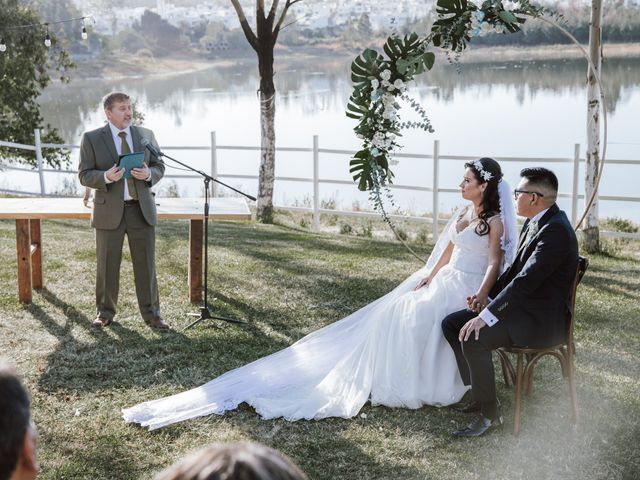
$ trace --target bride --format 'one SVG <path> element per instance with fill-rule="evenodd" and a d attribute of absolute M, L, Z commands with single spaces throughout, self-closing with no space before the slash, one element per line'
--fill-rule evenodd
<path fill-rule="evenodd" d="M 461 382 L 453 352 L 441 333 L 441 322 L 448 314 L 467 307 L 467 297 L 474 295 L 480 305 L 468 305 L 476 309 L 487 303 L 487 295 L 502 269 L 513 260 L 517 240 L 514 208 L 509 187 L 503 179 L 499 164 L 488 157 L 465 164 L 464 176 L 460 186 L 462 197 L 472 203 L 452 217 L 425 266 L 413 274 L 391 292 L 343 319 L 308 335 L 287 348 L 226 373 L 199 387 L 171 396 L 142 403 L 122 411 L 125 421 L 140 424 L 152 430 L 187 419 L 234 409 L 242 402 L 250 404 L 265 419 L 280 417 L 290 420 L 355 416 L 368 399 L 372 404 L 416 409 L 425 404 L 439 406 L 458 402 L 467 389 Z"/>

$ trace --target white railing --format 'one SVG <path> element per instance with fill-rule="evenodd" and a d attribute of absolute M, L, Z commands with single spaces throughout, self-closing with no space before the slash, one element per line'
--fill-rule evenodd
<path fill-rule="evenodd" d="M 276 147 L 276 151 L 287 152 L 310 153 L 313 163 L 313 177 L 276 177 L 277 182 L 307 182 L 313 184 L 311 207 L 275 206 L 276 208 L 293 211 L 313 212 L 313 226 L 317 229 L 320 223 L 320 214 L 336 214 L 348 216 L 379 217 L 378 213 L 372 212 L 336 210 L 320 208 L 319 184 L 353 185 L 352 181 L 320 178 L 319 169 L 321 154 L 352 155 L 354 151 L 323 148 L 319 148 L 319 137 L 314 134 L 312 147 Z M 434 140 L 432 154 L 397 153 L 394 157 L 401 158 L 429 159 L 433 160 L 433 184 L 428 186 L 392 184 L 391 189 L 430 192 L 432 196 L 433 211 L 431 217 L 421 216 L 391 215 L 392 218 L 417 220 L 431 223 L 434 240 L 438 238 L 438 224 L 446 221 L 439 218 L 439 193 L 457 193 L 459 188 L 440 188 L 440 161 L 471 161 L 477 158 L 469 156 L 440 155 L 440 141 Z M 40 192 L 34 192 L 0 189 L 0 192 L 23 195 L 47 196 L 45 184 L 45 174 L 50 172 L 76 174 L 76 170 L 67 170 L 44 168 L 42 148 L 80 149 L 78 145 L 40 143 L 40 132 L 37 128 L 34 132 L 35 145 L 27 145 L 0 141 L 0 147 L 6 147 L 34 151 L 37 162 L 36 169 L 12 166 L 2 167 L 7 170 L 31 172 L 39 175 Z M 579 144 L 575 144 L 572 157 L 493 157 L 501 163 L 516 162 L 529 164 L 540 163 L 571 163 L 573 167 L 571 193 L 560 192 L 558 196 L 562 198 L 571 198 L 571 206 L 570 213 L 572 224 L 576 223 L 579 212 L 578 202 L 585 197 L 579 190 L 579 170 L 581 161 Z M 210 133 L 210 146 L 167 146 L 162 149 L 166 151 L 178 150 L 185 151 L 210 151 L 210 174 L 215 178 L 228 178 L 257 180 L 259 175 L 221 174 L 218 168 L 218 150 L 241 151 L 260 151 L 262 147 L 252 146 L 218 145 L 215 131 Z M 640 197 L 599 195 L 598 200 L 604 200 L 640 203 Z M 640 238 L 640 234 L 632 233 L 601 231 L 602 237 Z M 640 165 L 639 160 L 625 160 L 607 159 L 607 165 Z M 195 179 L 199 176 L 192 174 L 164 175 L 168 179 Z M 213 183 L 213 197 L 218 195 L 217 184 Z"/>

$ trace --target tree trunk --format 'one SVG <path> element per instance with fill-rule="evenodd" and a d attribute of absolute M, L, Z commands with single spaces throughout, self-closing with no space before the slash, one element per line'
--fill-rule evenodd
<path fill-rule="evenodd" d="M 273 46 L 265 45 L 258 50 L 258 58 L 260 78 L 260 88 L 259 92 L 260 102 L 261 146 L 261 159 L 259 173 L 259 183 L 257 199 L 257 219 L 264 223 L 273 223 L 273 193 L 275 177 L 275 89 L 273 79 Z"/>
<path fill-rule="evenodd" d="M 279 0 L 273 0 L 267 16 L 265 13 L 265 0 L 256 0 L 256 33 L 251 29 L 239 0 L 230 0 L 238 16 L 241 27 L 248 41 L 257 54 L 260 79 L 259 97 L 260 101 L 261 147 L 261 159 L 259 171 L 259 180 L 257 200 L 257 219 L 264 223 L 273 223 L 273 195 L 275 176 L 275 89 L 273 78 L 274 47 L 290 6 L 302 0 L 286 0 L 285 4 L 278 15 Z"/>
<path fill-rule="evenodd" d="M 596 182 L 600 168 L 600 91 L 592 70 L 589 68 L 587 77 L 588 87 L 587 134 L 587 144 L 585 174 L 585 200 L 590 199 L 596 186 Z M 601 27 L 603 17 L 602 0 L 592 0 L 591 19 L 589 33 L 589 53 L 593 64 L 600 77 L 602 59 L 601 40 L 602 36 Z M 584 247 L 587 252 L 592 253 L 600 251 L 599 236 L 598 201 L 597 195 L 585 218 L 585 223 L 583 229 Z"/>

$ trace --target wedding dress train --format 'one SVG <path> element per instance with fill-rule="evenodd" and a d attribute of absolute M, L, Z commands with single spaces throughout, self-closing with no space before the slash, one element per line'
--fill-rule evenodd
<path fill-rule="evenodd" d="M 413 291 L 414 287 L 430 270 L 429 264 L 413 274 L 388 294 L 345 318 L 307 335 L 289 347 L 224 374 L 201 386 L 172 396 L 142 403 L 122 411 L 125 421 L 140 424 L 152 430 L 187 419 L 234 409 L 242 402 L 248 403 L 265 419 L 280 417 L 290 420 L 356 416 L 368 399 L 374 405 L 416 409 L 425 404 L 441 406 L 458 402 L 467 389 L 460 379 L 454 355 L 441 332 L 441 321 L 448 314 L 466 307 L 466 296 L 475 293 L 481 284 L 488 262 L 488 235 L 476 235 L 473 223 L 458 233 L 453 223 L 446 234 L 454 244 L 454 249 L 449 263 L 440 270 L 429 286 Z"/>

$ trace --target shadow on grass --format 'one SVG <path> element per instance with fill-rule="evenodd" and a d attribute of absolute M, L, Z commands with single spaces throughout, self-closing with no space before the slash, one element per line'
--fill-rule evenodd
<path fill-rule="evenodd" d="M 37 303 L 26 304 L 23 309 L 30 313 L 58 343 L 46 359 L 47 364 L 39 378 L 38 385 L 41 390 L 47 392 L 64 391 L 106 391 L 116 388 L 146 388 L 159 384 L 177 387 L 173 393 L 199 385 L 227 371 L 288 346 L 289 342 L 268 337 L 255 325 L 237 327 L 209 320 L 194 329 L 191 338 L 179 331 L 155 332 L 150 330 L 140 322 L 147 335 L 140 334 L 137 330 L 116 322 L 103 330 L 91 326 L 91 320 L 84 314 L 46 288 L 40 291 L 42 298 L 61 312 L 63 320 L 56 319 Z M 216 333 L 212 335 L 208 328 L 199 327 L 216 327 Z M 236 302 L 237 308 L 250 309 Z M 216 312 L 229 315 L 228 311 Z"/>

